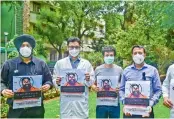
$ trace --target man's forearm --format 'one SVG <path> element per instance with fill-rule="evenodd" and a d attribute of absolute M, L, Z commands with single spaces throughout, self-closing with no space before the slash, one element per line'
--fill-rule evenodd
<path fill-rule="evenodd" d="M 152 97 L 150 101 L 150 106 L 153 106 L 158 103 L 160 98 L 162 94 L 162 90 L 160 90 L 156 92 L 155 93 Z"/>

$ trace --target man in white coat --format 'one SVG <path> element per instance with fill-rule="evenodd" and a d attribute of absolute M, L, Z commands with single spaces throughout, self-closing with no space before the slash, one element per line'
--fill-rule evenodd
<path fill-rule="evenodd" d="M 170 116 L 170 118 L 174 118 L 174 64 L 172 65 L 168 68 L 167 74 L 162 86 L 163 96 L 164 100 L 163 104 L 167 107 L 171 109 Z"/>
<path fill-rule="evenodd" d="M 60 83 L 62 79 L 60 75 L 61 68 L 62 69 L 83 69 L 86 71 L 85 74 L 85 84 L 84 82 L 85 88 L 85 92 L 84 101 L 72 101 L 70 99 L 67 103 L 67 101 L 61 100 L 61 93 L 60 96 L 60 118 L 88 118 L 89 113 L 88 102 L 88 87 L 90 87 L 94 82 L 94 71 L 92 66 L 90 62 L 80 57 L 79 52 L 80 54 L 80 45 L 81 43 L 79 38 L 74 37 L 68 39 L 67 43 L 69 54 L 69 56 L 62 59 L 58 61 L 57 62 L 54 67 L 54 77 L 57 77 L 53 79 L 54 84 L 56 87 L 60 86 Z"/>

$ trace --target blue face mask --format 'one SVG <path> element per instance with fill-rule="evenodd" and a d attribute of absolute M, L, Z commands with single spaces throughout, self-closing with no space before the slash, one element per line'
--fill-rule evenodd
<path fill-rule="evenodd" d="M 106 64 L 112 64 L 114 61 L 114 56 L 107 56 L 109 57 L 104 57 L 104 60 Z"/>

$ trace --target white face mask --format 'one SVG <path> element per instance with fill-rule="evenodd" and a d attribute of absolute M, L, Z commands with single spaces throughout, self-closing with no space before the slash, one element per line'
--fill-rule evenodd
<path fill-rule="evenodd" d="M 133 56 L 133 60 L 135 64 L 140 64 L 144 62 L 144 56 L 139 54 L 137 54 Z"/>
<path fill-rule="evenodd" d="M 81 50 L 77 49 L 73 48 L 75 49 L 69 50 L 69 54 L 74 57 L 78 56 L 80 52 L 80 51 Z"/>
<path fill-rule="evenodd" d="M 26 58 L 30 57 L 32 52 L 31 48 L 24 46 L 26 47 L 21 47 L 19 52 L 20 52 L 21 55 Z"/>

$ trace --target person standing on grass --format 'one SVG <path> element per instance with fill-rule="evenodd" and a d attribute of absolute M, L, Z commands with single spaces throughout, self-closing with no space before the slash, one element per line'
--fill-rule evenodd
<path fill-rule="evenodd" d="M 9 106 L 8 115 L 7 113 L 7 118 L 44 118 L 44 115 L 45 111 L 43 102 L 43 98 L 42 96 L 41 106 L 33 107 L 21 108 L 17 109 L 13 109 L 13 99 L 14 95 L 13 88 L 13 77 L 16 76 L 25 76 L 42 75 L 42 86 L 41 88 L 42 92 L 46 92 L 47 91 L 53 86 L 51 74 L 49 69 L 46 63 L 43 61 L 33 56 L 33 50 L 36 44 L 35 41 L 34 37 L 31 36 L 27 34 L 25 34 L 18 37 L 14 40 L 14 44 L 17 49 L 19 53 L 19 57 L 18 57 L 8 60 L 5 62 L 1 71 L 1 95 L 2 95 L 7 98 L 7 102 Z"/>
<path fill-rule="evenodd" d="M 96 82 L 95 80 L 95 85 L 92 86 L 92 90 L 93 89 L 97 92 L 99 92 L 100 91 L 98 86 L 97 85 L 97 77 L 100 76 L 115 76 L 115 82 L 117 83 L 117 87 L 120 79 L 121 79 L 122 70 L 123 71 L 121 67 L 115 64 L 113 64 L 114 62 L 114 57 L 116 56 L 116 52 L 113 46 L 107 46 L 102 49 L 102 53 L 104 57 L 104 61 L 105 63 L 97 67 L 95 71 L 95 76 Z M 119 91 L 119 87 L 118 87 L 114 90 L 117 94 L 116 101 L 113 103 L 110 102 L 113 100 L 104 101 L 102 104 L 97 101 L 96 112 L 96 118 L 120 118 L 120 111 L 119 94 L 118 96 Z M 107 80 L 107 84 L 111 84 L 108 79 Z M 108 86 L 111 88 L 110 85 L 106 85 L 107 87 L 105 88 L 109 89 Z M 107 97 L 101 99 L 104 99 L 102 100 L 108 99 Z M 106 79 L 103 81 L 106 82 Z"/>
<path fill-rule="evenodd" d="M 69 50 L 69 56 L 57 61 L 54 67 L 54 77 L 57 77 L 53 79 L 53 80 L 55 87 L 60 86 L 61 80 L 63 80 L 60 75 L 61 70 L 64 69 L 79 69 L 84 70 L 86 71 L 85 78 L 85 95 L 83 98 L 86 100 L 84 101 L 75 101 L 69 100 L 67 101 L 61 100 L 61 95 L 60 98 L 60 118 L 85 118 L 83 119 L 89 118 L 88 98 L 88 88 L 93 84 L 94 80 L 94 71 L 92 66 L 90 62 L 80 57 L 80 47 L 81 43 L 80 39 L 76 37 L 71 37 L 73 38 L 69 38 L 67 42 L 68 52 Z"/>
<path fill-rule="evenodd" d="M 174 118 L 174 95 L 172 96 L 171 97 L 170 92 L 172 89 L 174 94 L 174 64 L 172 65 L 168 68 L 168 69 L 166 77 L 164 81 L 163 82 L 162 88 L 163 92 L 163 100 L 164 98 L 163 104 L 170 109 L 171 109 L 170 112 L 171 110 L 170 114 L 170 118 Z M 173 84 L 173 87 L 170 86 Z"/>
<path fill-rule="evenodd" d="M 149 118 L 154 118 L 153 106 L 158 103 L 159 100 L 161 96 L 162 92 L 161 84 L 158 72 L 158 70 L 154 67 L 145 63 L 144 60 L 146 56 L 146 51 L 144 47 L 139 45 L 136 45 L 132 47 L 132 52 L 133 64 L 129 66 L 124 69 L 121 81 L 120 88 L 120 93 L 121 99 L 123 102 L 124 105 L 125 93 L 125 85 L 127 81 L 150 81 L 150 91 L 151 89 L 150 96 L 150 111 L 148 116 L 142 115 L 132 115 L 129 113 L 125 113 L 124 110 L 124 106 L 123 109 L 123 113 L 124 113 L 123 117 L 126 118 L 140 118 L 144 117 Z"/>

